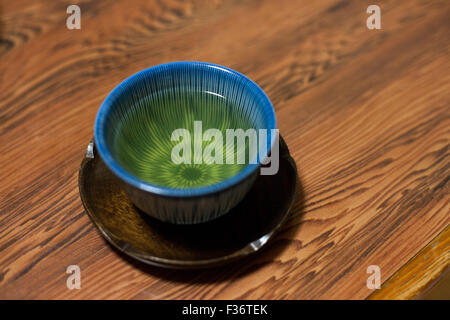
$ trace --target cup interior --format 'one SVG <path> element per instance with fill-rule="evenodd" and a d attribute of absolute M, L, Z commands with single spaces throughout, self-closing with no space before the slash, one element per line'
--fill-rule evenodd
<path fill-rule="evenodd" d="M 176 62 L 153 67 L 140 72 L 127 79 L 114 89 L 105 100 L 98 113 L 95 128 L 95 141 L 101 157 L 115 174 L 138 187 L 149 186 L 157 189 L 206 191 L 212 187 L 216 189 L 235 183 L 249 174 L 259 166 L 260 159 L 258 155 L 253 160 L 248 148 L 248 138 L 245 144 L 245 163 L 238 163 L 237 159 L 238 145 L 231 146 L 226 144 L 227 130 L 241 129 L 245 131 L 252 128 L 258 134 L 259 129 L 268 129 L 265 143 L 269 151 L 273 141 L 270 129 L 276 129 L 275 115 L 273 108 L 268 98 L 256 84 L 245 76 L 227 68 L 211 64 L 198 62 Z M 190 163 L 174 163 L 173 149 L 183 139 L 190 146 L 188 156 Z M 211 155 L 222 154 L 223 163 L 207 163 L 203 157 L 208 146 Z M 220 132 L 222 137 L 214 135 L 205 140 L 209 129 L 213 129 L 216 134 Z M 182 137 L 173 133 L 181 128 Z M 235 162 L 227 162 L 227 157 L 233 157 Z M 262 142 L 257 134 L 258 145 Z M 186 156 L 186 149 L 181 153 Z"/>

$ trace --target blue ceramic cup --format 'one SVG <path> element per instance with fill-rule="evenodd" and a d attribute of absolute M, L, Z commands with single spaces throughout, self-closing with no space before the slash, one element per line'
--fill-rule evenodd
<path fill-rule="evenodd" d="M 275 112 L 269 99 L 257 84 L 245 76 L 228 68 L 204 62 L 174 62 L 148 68 L 124 80 L 106 98 L 98 111 L 94 132 L 95 147 L 101 159 L 116 176 L 133 204 L 152 217 L 169 223 L 188 224 L 205 222 L 216 218 L 226 213 L 240 202 L 252 187 L 259 172 L 261 164 L 271 151 L 278 137 L 271 133 L 271 129 L 276 129 Z M 247 147 L 243 148 L 247 151 L 246 163 L 237 163 L 236 147 L 228 148 L 224 141 L 228 131 L 238 129 L 247 132 L 252 129 L 256 133 L 266 130 L 264 138 L 258 137 L 258 146 L 264 146 L 265 153 L 259 152 L 254 158 Z M 217 147 L 211 154 L 217 161 L 213 163 L 205 163 L 207 141 Z M 179 146 L 185 138 L 178 158 L 174 158 L 175 145 Z M 214 129 L 214 139 L 204 139 L 208 129 Z M 199 141 L 198 134 L 199 123 L 204 130 Z M 225 159 L 230 153 L 235 162 Z M 218 147 L 221 140 L 224 148 Z"/>

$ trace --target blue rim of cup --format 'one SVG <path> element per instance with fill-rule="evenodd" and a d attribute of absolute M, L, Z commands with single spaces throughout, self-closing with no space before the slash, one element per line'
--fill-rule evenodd
<path fill-rule="evenodd" d="M 94 140 L 96 149 L 103 161 L 107 166 L 117 177 L 138 189 L 148 192 L 171 197 L 185 197 L 202 196 L 222 191 L 231 187 L 248 177 L 256 170 L 260 168 L 261 162 L 259 158 L 256 164 L 250 163 L 235 175 L 225 180 L 218 183 L 202 187 L 182 189 L 183 188 L 172 188 L 149 183 L 142 180 L 136 177 L 124 169 L 120 165 L 114 158 L 107 147 L 104 130 L 108 114 L 113 107 L 116 100 L 126 88 L 134 85 L 139 78 L 151 76 L 161 70 L 161 68 L 177 68 L 188 65 L 194 65 L 206 68 L 213 68 L 236 75 L 245 81 L 249 90 L 255 91 L 262 99 L 261 107 L 268 116 L 266 127 L 270 136 L 270 148 L 267 149 L 269 154 L 278 136 L 271 134 L 270 129 L 276 129 L 276 122 L 275 111 L 270 100 L 262 89 L 253 81 L 244 75 L 232 69 L 211 63 L 192 61 L 180 61 L 157 65 L 143 70 L 129 77 L 123 81 L 111 91 L 103 102 L 97 114 L 94 130 Z"/>

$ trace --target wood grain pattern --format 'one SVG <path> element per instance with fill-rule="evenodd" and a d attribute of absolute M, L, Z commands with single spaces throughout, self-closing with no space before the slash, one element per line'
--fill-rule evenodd
<path fill-rule="evenodd" d="M 417 296 L 416 299 L 427 300 L 449 300 L 450 290 L 450 268 L 447 268 L 437 279 L 435 284 L 428 288 Z"/>
<path fill-rule="evenodd" d="M 0 196 L 0 298 L 164 298 L 231 298 L 358 299 L 367 297 L 371 292 L 366 286 L 366 267 L 373 264 L 381 266 L 382 280 L 387 279 L 449 224 L 450 50 L 450 6 L 447 0 L 382 1 L 382 30 L 368 30 L 365 26 L 367 2 L 354 0 L 297 1 L 293 0 L 167 1 L 82 1 L 82 30 L 65 29 L 66 1 L 0 1 Z M 290 220 L 266 252 L 249 261 L 222 269 L 193 272 L 166 271 L 144 266 L 124 257 L 107 245 L 88 218 L 79 199 L 77 184 L 78 168 L 92 134 L 94 118 L 103 98 L 124 78 L 146 67 L 175 60 L 199 60 L 225 65 L 246 74 L 262 86 L 274 104 L 281 132 L 297 165 L 302 186 Z M 79 264 L 82 274 L 82 290 L 66 289 L 66 266 Z"/>
<path fill-rule="evenodd" d="M 420 299 L 434 286 L 441 280 L 449 270 L 450 260 L 450 228 L 448 225 L 442 232 L 397 272 L 383 284 L 381 288 L 373 293 L 368 298 L 372 300 L 376 300 L 387 299 L 391 300 Z M 444 296 L 440 297 L 450 299 L 450 291 Z"/>

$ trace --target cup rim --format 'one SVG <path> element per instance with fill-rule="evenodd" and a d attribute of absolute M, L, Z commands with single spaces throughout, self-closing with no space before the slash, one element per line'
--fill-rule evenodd
<path fill-rule="evenodd" d="M 122 93 L 126 89 L 142 77 L 149 76 L 163 68 L 177 68 L 188 65 L 195 65 L 204 68 L 214 68 L 225 72 L 234 74 L 244 80 L 248 89 L 253 90 L 262 97 L 262 105 L 268 117 L 266 130 L 277 129 L 276 122 L 275 111 L 270 100 L 265 93 L 255 82 L 244 75 L 236 71 L 226 67 L 211 63 L 195 61 L 179 61 L 156 65 L 137 72 L 124 80 L 109 93 L 101 105 L 96 117 L 94 129 L 94 141 L 98 152 L 100 156 L 109 169 L 120 179 L 140 190 L 165 196 L 178 197 L 201 196 L 218 192 L 229 188 L 244 180 L 257 170 L 262 165 L 259 158 L 255 164 L 249 163 L 240 171 L 235 175 L 220 182 L 210 185 L 193 188 L 172 188 L 147 182 L 140 179 L 124 169 L 114 158 L 108 148 L 104 134 L 107 117 L 116 100 Z M 270 147 L 267 151 L 268 154 L 273 147 L 278 135 L 270 134 L 271 139 L 270 143 Z"/>

